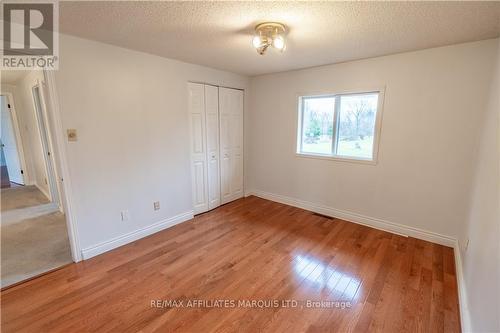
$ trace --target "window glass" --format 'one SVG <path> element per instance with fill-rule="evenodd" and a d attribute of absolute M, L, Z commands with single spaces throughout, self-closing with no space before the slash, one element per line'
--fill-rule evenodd
<path fill-rule="evenodd" d="M 333 123 L 335 106 L 335 97 L 306 97 L 302 99 L 302 127 L 301 150 L 303 152 L 317 154 L 332 154 Z"/>
<path fill-rule="evenodd" d="M 337 155 L 344 156 L 371 159 L 373 154 L 373 145 L 375 133 L 375 129 L 378 98 L 378 94 L 351 95 L 340 96 L 340 103 L 338 125 Z"/>

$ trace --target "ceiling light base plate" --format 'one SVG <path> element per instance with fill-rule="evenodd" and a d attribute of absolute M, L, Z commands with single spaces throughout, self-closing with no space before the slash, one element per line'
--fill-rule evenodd
<path fill-rule="evenodd" d="M 256 32 L 258 32 L 264 30 L 269 30 L 273 31 L 274 30 L 280 33 L 284 33 L 285 31 L 285 27 L 283 24 L 276 22 L 267 22 L 259 24 L 255 28 Z"/>

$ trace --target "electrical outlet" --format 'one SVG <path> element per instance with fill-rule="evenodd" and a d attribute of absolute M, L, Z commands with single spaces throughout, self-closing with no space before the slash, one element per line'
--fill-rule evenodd
<path fill-rule="evenodd" d="M 125 211 L 121 211 L 121 220 L 124 221 L 128 221 L 130 219 L 130 215 L 128 210 L 123 210 Z"/>
<path fill-rule="evenodd" d="M 160 203 L 161 202 L 157 201 L 155 202 L 154 203 L 154 209 L 155 211 L 160 209 Z"/>

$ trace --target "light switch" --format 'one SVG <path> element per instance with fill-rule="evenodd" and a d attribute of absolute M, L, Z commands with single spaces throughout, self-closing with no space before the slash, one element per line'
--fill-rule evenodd
<path fill-rule="evenodd" d="M 69 141 L 77 141 L 77 133 L 76 129 L 67 129 L 68 142 Z"/>

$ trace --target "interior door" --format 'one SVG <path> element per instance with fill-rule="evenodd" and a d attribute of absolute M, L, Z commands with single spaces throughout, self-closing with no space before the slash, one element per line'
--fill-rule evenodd
<path fill-rule="evenodd" d="M 32 88 L 32 94 L 36 115 L 42 147 L 44 157 L 46 177 L 48 181 L 50 200 L 57 203 L 59 202 L 59 196 L 57 186 L 56 176 L 51 149 L 50 139 L 47 119 L 46 116 L 42 85 L 38 84 Z"/>
<path fill-rule="evenodd" d="M 225 88 L 220 87 L 219 92 L 220 133 L 221 185 L 221 200 L 223 204 L 239 198 L 243 196 L 243 91 L 235 89 Z"/>
<path fill-rule="evenodd" d="M 208 209 L 212 209 L 218 207 L 220 204 L 220 198 L 219 155 L 219 127 L 218 94 L 218 87 L 209 85 L 205 85 L 205 103 L 206 121 L 207 143 L 208 186 Z"/>
<path fill-rule="evenodd" d="M 188 83 L 188 101 L 190 130 L 191 136 L 190 148 L 191 154 L 192 191 L 193 199 L 193 207 L 195 215 L 208 210 L 207 156 L 206 145 L 206 125 L 204 84 Z"/>
<path fill-rule="evenodd" d="M 24 185 L 24 178 L 20 161 L 18 148 L 15 135 L 12 116 L 11 109 L 6 96 L 1 95 L 0 107 L 1 111 L 1 143 L 10 180 L 15 183 Z"/>

